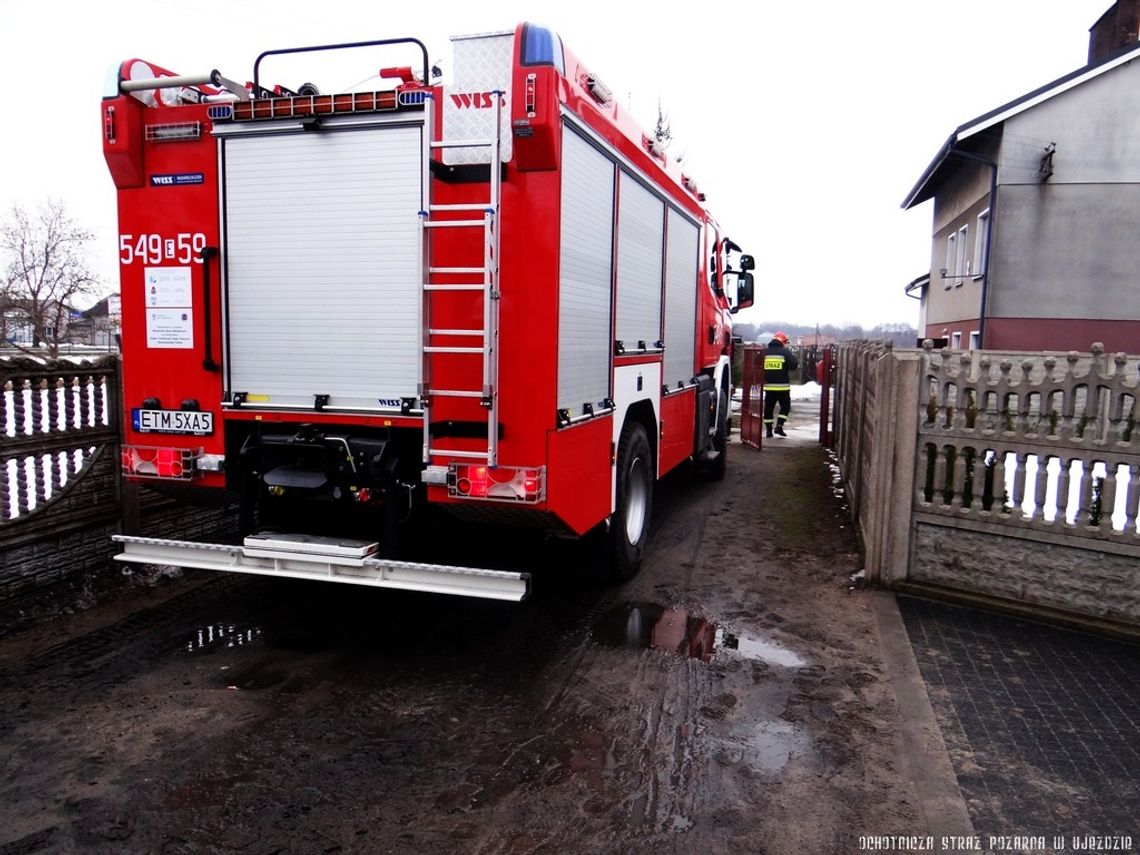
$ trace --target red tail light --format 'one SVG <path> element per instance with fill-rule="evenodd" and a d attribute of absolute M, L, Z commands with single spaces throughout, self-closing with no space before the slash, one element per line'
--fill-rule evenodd
<path fill-rule="evenodd" d="M 136 477 L 181 480 L 190 480 L 197 476 L 196 461 L 201 455 L 201 449 L 194 449 L 124 445 L 121 452 L 122 473 Z"/>
<path fill-rule="evenodd" d="M 459 498 L 476 498 L 515 502 L 536 503 L 544 500 L 544 467 L 489 467 L 485 465 L 451 464 L 447 481 L 449 495 Z"/>
<path fill-rule="evenodd" d="M 488 494 L 488 466 L 460 466 L 456 470 L 462 470 L 462 474 L 457 471 L 456 488 L 461 495 L 484 499 Z"/>

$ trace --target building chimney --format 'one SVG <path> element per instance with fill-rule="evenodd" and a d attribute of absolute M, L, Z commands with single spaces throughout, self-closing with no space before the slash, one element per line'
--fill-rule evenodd
<path fill-rule="evenodd" d="M 1090 29 L 1088 61 L 1091 65 L 1127 45 L 1137 42 L 1140 29 L 1140 0 L 1116 0 L 1113 6 L 1105 12 Z"/>

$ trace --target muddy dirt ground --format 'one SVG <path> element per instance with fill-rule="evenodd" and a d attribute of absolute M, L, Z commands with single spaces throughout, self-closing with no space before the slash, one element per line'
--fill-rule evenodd
<path fill-rule="evenodd" d="M 35 852 L 638 852 L 825 853 L 857 851 L 859 835 L 904 832 L 918 827 L 910 783 L 901 776 L 898 712 L 881 660 L 871 595 L 852 586 L 859 555 L 823 449 L 795 438 L 757 453 L 733 443 L 727 479 L 713 484 L 688 471 L 666 479 L 655 494 L 654 539 L 641 576 L 620 588 L 581 579 L 582 554 L 523 534 L 500 537 L 494 549 L 474 530 L 449 542 L 468 562 L 535 567 L 534 596 L 521 606 L 254 578 L 191 574 L 129 589 L 126 596 L 8 634 L 0 642 L 0 853 Z"/>

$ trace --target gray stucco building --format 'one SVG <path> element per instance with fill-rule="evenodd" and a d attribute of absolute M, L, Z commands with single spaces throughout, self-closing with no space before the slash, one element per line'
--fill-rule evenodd
<path fill-rule="evenodd" d="M 921 337 L 946 338 L 951 347 L 1023 350 L 1086 350 L 1096 340 L 1112 351 L 1140 352 L 1140 256 L 1133 244 L 1140 231 L 1140 46 L 1133 31 L 1130 43 L 1059 79 L 956 128 L 902 203 L 905 210 L 934 199 L 930 279 L 923 296 Z"/>

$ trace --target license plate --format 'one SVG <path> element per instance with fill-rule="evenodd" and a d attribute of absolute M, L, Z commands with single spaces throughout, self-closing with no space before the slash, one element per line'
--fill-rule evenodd
<path fill-rule="evenodd" d="M 134 430 L 141 433 L 155 433 L 184 434 L 201 436 L 213 434 L 213 412 L 170 410 L 158 410 L 135 408 L 132 412 L 132 425 Z"/>

